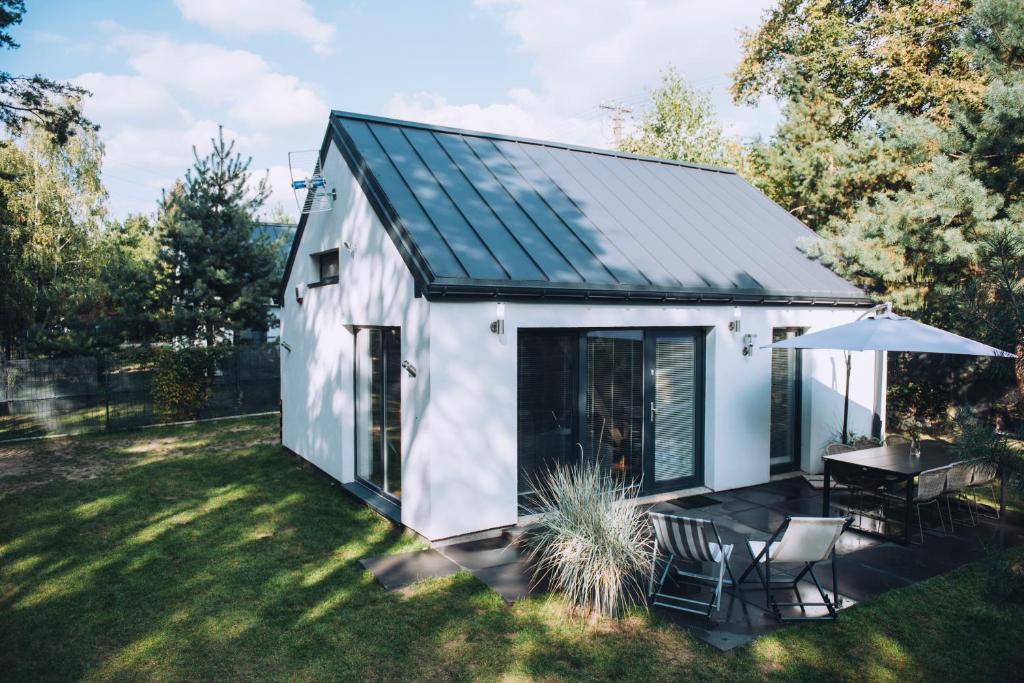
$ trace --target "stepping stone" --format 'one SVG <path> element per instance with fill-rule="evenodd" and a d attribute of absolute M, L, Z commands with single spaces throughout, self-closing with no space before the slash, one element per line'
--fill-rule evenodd
<path fill-rule="evenodd" d="M 511 563 L 483 568 L 472 572 L 475 577 L 500 595 L 509 605 L 520 599 L 545 592 L 546 586 L 541 585 L 536 587 L 531 586 L 533 574 L 524 559 L 520 559 Z"/>
<path fill-rule="evenodd" d="M 377 581 L 386 589 L 391 590 L 402 588 L 422 579 L 445 577 L 462 571 L 461 567 L 434 549 L 392 555 L 388 555 L 359 560 L 360 564 L 372 573 Z"/>
<path fill-rule="evenodd" d="M 471 570 L 483 569 L 511 563 L 521 558 L 521 552 L 515 541 L 502 537 L 496 537 L 446 546 L 439 549 L 441 553 L 464 569 Z"/>

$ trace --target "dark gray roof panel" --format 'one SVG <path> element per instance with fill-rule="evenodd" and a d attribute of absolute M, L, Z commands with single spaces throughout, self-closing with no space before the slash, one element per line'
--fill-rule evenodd
<path fill-rule="evenodd" d="M 780 207 L 730 171 L 617 153 L 336 112 L 331 115 L 335 140 L 427 294 L 567 296 L 668 299 L 791 299 L 852 304 L 867 302 L 865 294 L 798 250 L 798 241 L 814 234 Z"/>

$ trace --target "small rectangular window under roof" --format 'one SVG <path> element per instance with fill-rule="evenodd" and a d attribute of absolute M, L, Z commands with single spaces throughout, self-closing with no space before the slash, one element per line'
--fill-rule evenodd
<path fill-rule="evenodd" d="M 319 277 L 318 281 L 312 284 L 320 285 L 337 283 L 339 279 L 339 251 L 336 249 L 326 251 L 317 253 L 312 255 Z"/>

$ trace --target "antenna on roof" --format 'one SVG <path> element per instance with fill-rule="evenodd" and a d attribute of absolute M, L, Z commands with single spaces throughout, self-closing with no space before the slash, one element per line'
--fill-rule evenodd
<path fill-rule="evenodd" d="M 323 176 L 319 150 L 302 150 L 288 153 L 291 184 L 301 214 L 323 212 L 331 210 L 336 196 L 336 190 L 327 187 L 327 179 Z M 311 175 L 304 175 L 311 166 L 313 170 Z M 305 195 L 299 194 L 305 189 Z"/>

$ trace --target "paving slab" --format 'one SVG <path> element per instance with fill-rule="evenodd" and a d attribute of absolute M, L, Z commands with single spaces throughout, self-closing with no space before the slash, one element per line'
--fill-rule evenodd
<path fill-rule="evenodd" d="M 472 572 L 475 577 L 500 595 L 506 602 L 510 604 L 529 596 L 543 594 L 546 590 L 547 586 L 542 582 L 535 584 L 533 571 L 524 559 L 519 559 L 513 562 L 479 569 Z"/>
<path fill-rule="evenodd" d="M 444 577 L 462 571 L 461 567 L 434 549 L 429 549 L 407 553 L 381 556 L 373 558 L 361 559 L 360 564 L 372 573 L 377 581 L 388 590 L 402 588 L 422 579 Z"/>
<path fill-rule="evenodd" d="M 491 538 L 446 546 L 439 549 L 442 554 L 460 566 L 471 571 L 515 562 L 521 558 L 522 552 L 517 542 L 504 537 Z"/>

